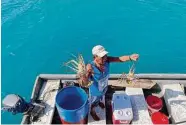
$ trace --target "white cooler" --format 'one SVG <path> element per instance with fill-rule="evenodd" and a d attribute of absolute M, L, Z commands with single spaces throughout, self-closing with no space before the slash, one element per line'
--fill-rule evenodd
<path fill-rule="evenodd" d="M 112 120 L 113 124 L 129 124 L 133 118 L 132 106 L 131 103 L 130 98 L 126 93 L 122 92 L 123 93 L 114 93 L 112 99 L 112 113 L 113 111 Z"/>

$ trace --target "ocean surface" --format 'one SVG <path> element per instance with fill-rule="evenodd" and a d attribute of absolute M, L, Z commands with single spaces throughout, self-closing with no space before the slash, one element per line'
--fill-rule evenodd
<path fill-rule="evenodd" d="M 70 55 L 72 54 L 76 55 L 80 53 L 82 54 L 86 62 L 92 60 L 92 55 L 91 51 L 93 46 L 99 44 L 104 46 L 109 52 L 109 56 L 120 56 L 135 53 L 141 54 L 136 66 L 136 73 L 186 73 L 186 0 L 13 0 L 1 0 L 1 8 L 2 14 L 1 21 L 1 47 L 2 53 L 1 57 L 2 61 L 2 79 L 1 100 L 5 95 L 13 93 L 19 94 L 29 101 L 36 76 L 42 73 L 48 73 L 52 74 L 63 73 L 73 73 L 67 68 L 63 67 L 63 63 L 74 58 Z M 10 113 L 2 112 L 2 123 L 7 124 L 20 123 L 22 115 L 11 115 Z M 111 73 L 117 73 L 128 72 L 131 62 L 127 62 L 125 63 L 113 63 L 111 66 Z"/>

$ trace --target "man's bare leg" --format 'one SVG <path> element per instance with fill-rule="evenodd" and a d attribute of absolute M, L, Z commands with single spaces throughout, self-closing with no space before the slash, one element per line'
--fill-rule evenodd
<path fill-rule="evenodd" d="M 105 107 L 104 103 L 100 102 L 98 104 L 103 110 Z"/>
<path fill-rule="evenodd" d="M 100 119 L 97 115 L 95 111 L 95 107 L 97 107 L 95 105 L 91 105 L 91 109 L 90 113 L 92 117 L 95 121 L 99 121 Z"/>

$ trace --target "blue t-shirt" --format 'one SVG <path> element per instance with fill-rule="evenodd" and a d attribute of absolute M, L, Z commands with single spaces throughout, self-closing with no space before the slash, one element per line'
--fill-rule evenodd
<path fill-rule="evenodd" d="M 93 73 L 92 77 L 89 79 L 93 81 L 92 85 L 89 87 L 89 91 L 91 96 L 101 96 L 106 93 L 108 85 L 109 72 L 109 68 L 110 64 L 109 62 L 105 62 L 104 67 L 105 65 L 104 72 L 101 72 L 96 66 L 93 60 L 91 63 L 90 63 L 93 69 L 94 75 Z"/>

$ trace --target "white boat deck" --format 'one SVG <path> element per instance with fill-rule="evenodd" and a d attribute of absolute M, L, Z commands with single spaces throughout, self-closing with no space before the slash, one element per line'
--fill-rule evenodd
<path fill-rule="evenodd" d="M 38 76 L 40 79 L 44 79 L 45 82 L 43 84 L 39 94 L 37 93 L 37 89 L 31 94 L 36 95 L 38 95 L 40 100 L 44 100 L 45 104 L 46 102 L 46 107 L 43 115 L 42 113 L 37 121 L 32 123 L 33 124 L 50 124 L 52 123 L 55 107 L 55 98 L 57 94 L 58 90 L 60 86 L 60 80 L 74 81 L 75 79 L 75 75 L 53 75 L 49 74 L 45 75 L 46 74 Z M 186 98 L 182 87 L 178 83 L 180 82 L 177 82 L 176 87 L 172 83 L 162 84 L 163 83 L 161 82 L 165 80 L 159 80 L 161 85 L 161 89 L 164 90 L 163 96 L 165 100 L 169 115 L 171 114 L 171 121 L 174 123 L 182 125 L 186 125 Z M 133 119 L 131 124 L 152 124 L 152 123 L 148 110 L 144 95 L 142 88 L 134 88 L 126 87 L 126 88 L 125 92 L 129 95 L 130 95 L 133 111 L 134 118 Z M 153 78 L 165 78 L 163 79 L 175 78 L 172 80 L 168 80 L 172 82 L 174 81 L 178 81 L 182 82 L 183 85 L 186 85 L 186 74 L 170 75 L 161 75 L 155 74 L 151 75 L 147 74 L 146 75 L 142 74 L 137 75 L 143 78 L 150 78 L 154 81 L 157 82 L 157 80 L 153 80 Z M 99 121 L 94 121 L 89 113 L 88 124 L 106 124 L 106 111 L 102 109 L 98 106 L 96 110 L 96 111 L 101 118 L 101 120 Z M 112 78 L 116 78 L 120 75 L 111 75 Z M 40 82 L 36 81 L 36 85 L 40 84 Z M 24 120 L 23 118 L 23 123 L 28 123 Z M 113 80 L 114 85 L 116 80 Z M 112 80 L 108 81 L 112 83 Z M 178 80 L 173 80 L 176 79 Z M 104 102 L 105 104 L 105 99 Z"/>
<path fill-rule="evenodd" d="M 47 80 L 47 82 L 44 82 L 39 95 L 39 99 L 43 100 L 45 102 L 46 106 L 46 108 L 44 110 L 44 114 L 41 114 L 39 119 L 37 120 L 39 121 L 33 122 L 31 123 L 34 124 L 51 124 L 52 122 L 54 112 L 55 108 L 55 98 L 57 94 L 60 84 L 60 80 Z"/>
<path fill-rule="evenodd" d="M 99 121 L 95 121 L 90 114 L 90 113 L 89 111 L 88 120 L 88 125 L 101 124 L 106 124 L 106 112 L 105 108 L 103 109 L 98 106 L 95 108 L 95 110 L 100 119 Z M 105 104 L 105 97 L 104 95 L 102 102 Z"/>
<path fill-rule="evenodd" d="M 183 123 L 175 124 L 178 125 L 186 125 L 186 122 L 181 122 Z"/>
<path fill-rule="evenodd" d="M 143 90 L 140 88 L 129 88 L 127 87 L 125 91 L 127 95 L 128 94 L 130 96 L 131 100 L 132 107 L 133 113 L 133 117 L 132 124 L 153 124 L 150 117 L 147 106 L 147 104 L 144 97 Z"/>
<path fill-rule="evenodd" d="M 166 105 L 168 112 L 171 117 L 171 121 L 174 123 L 177 123 L 186 122 L 186 97 L 182 88 L 180 84 L 176 83 L 168 84 L 167 82 L 166 84 L 162 84 L 161 87 L 164 97 Z"/>

